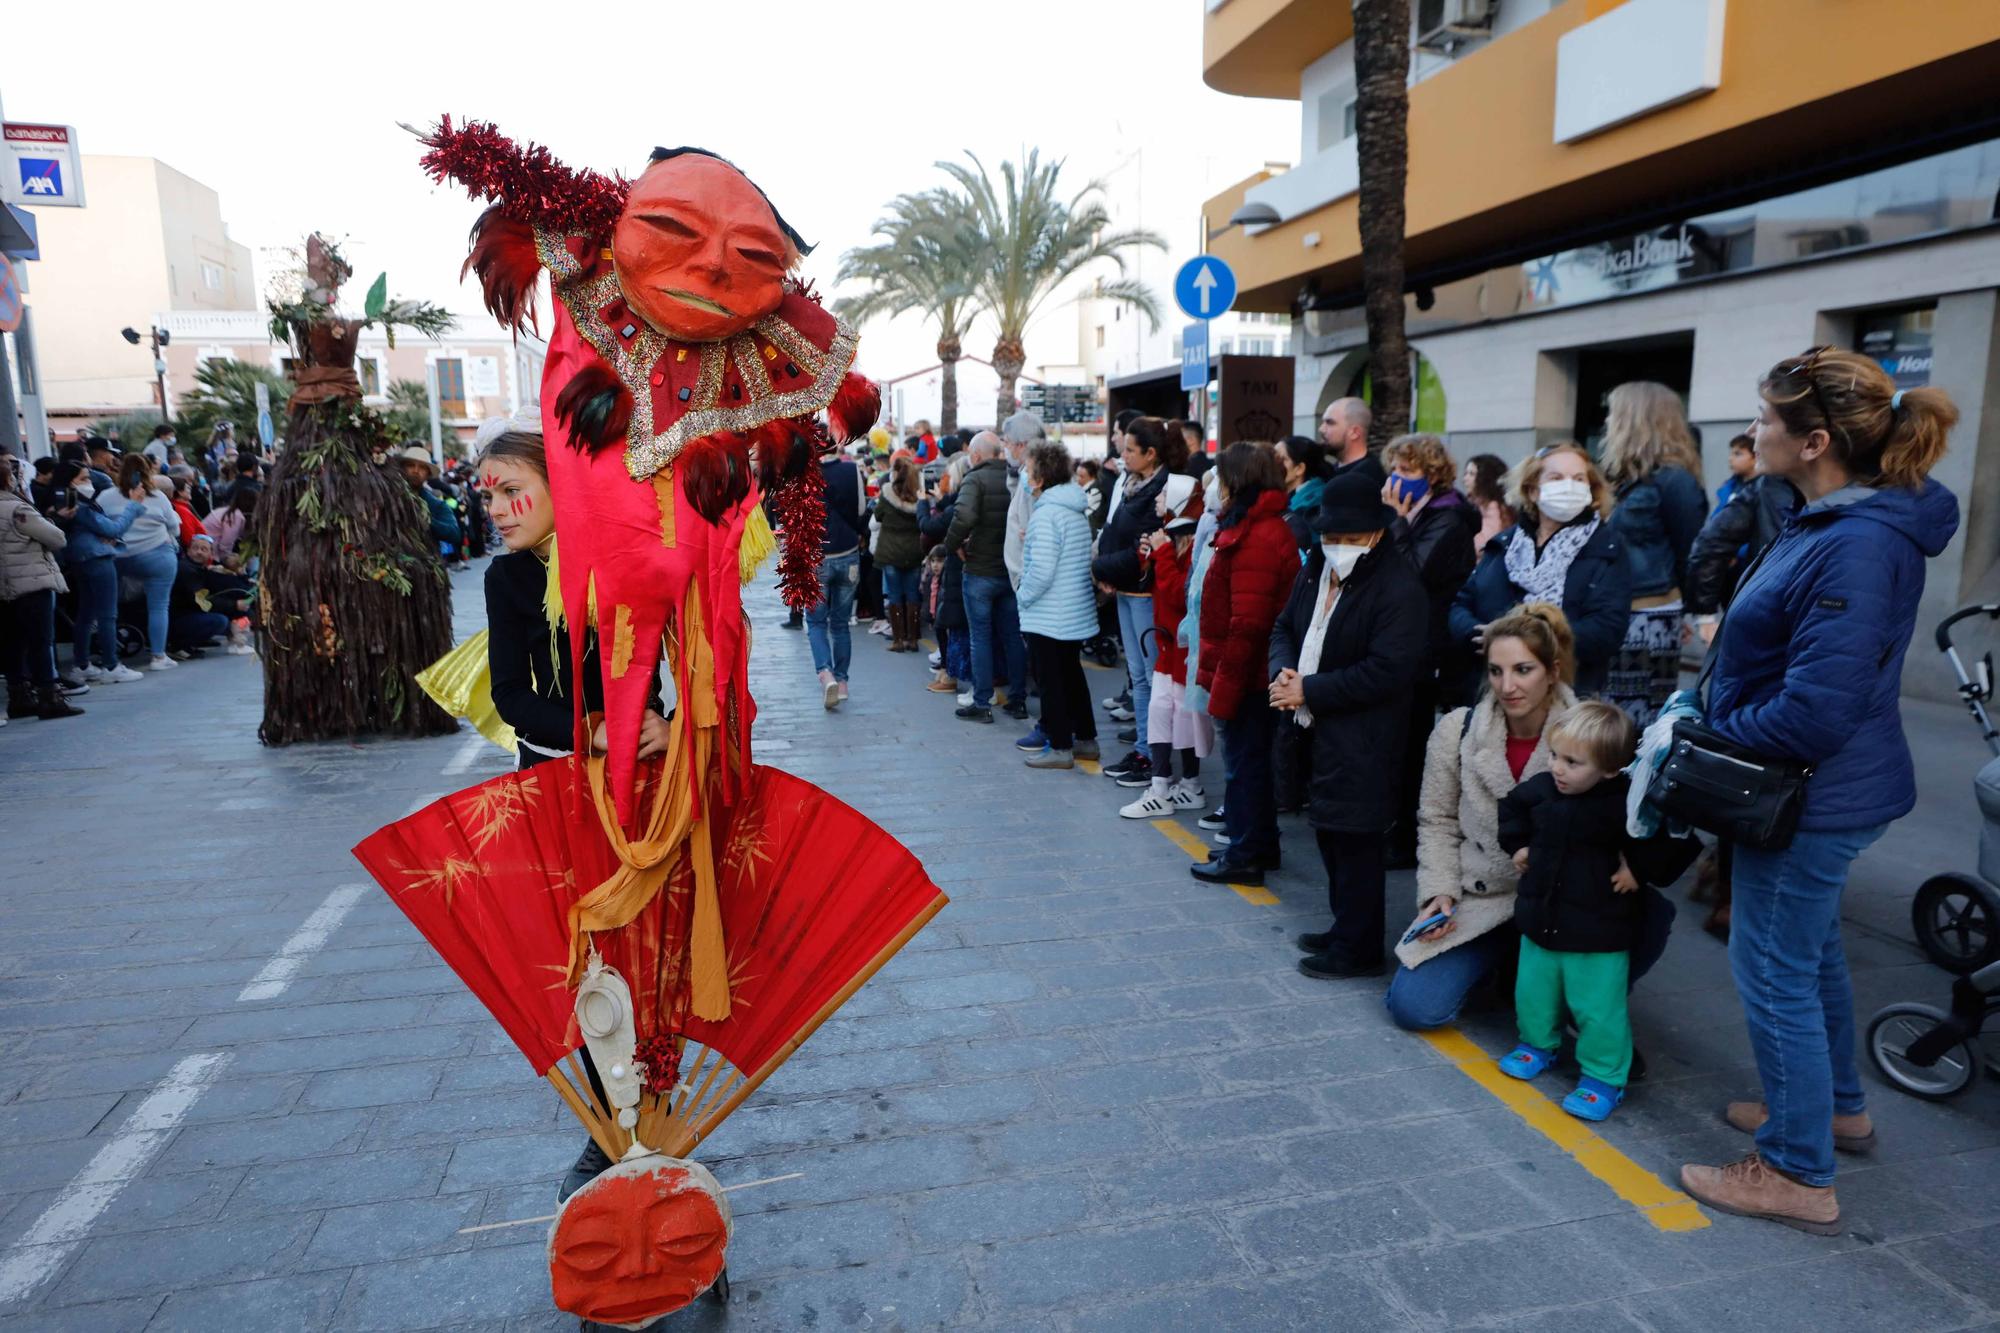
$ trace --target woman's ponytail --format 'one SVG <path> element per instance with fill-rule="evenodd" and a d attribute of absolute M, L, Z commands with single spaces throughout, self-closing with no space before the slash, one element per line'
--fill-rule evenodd
<path fill-rule="evenodd" d="M 1959 420 L 1960 412 L 1944 390 L 1927 386 L 1900 391 L 1892 407 L 1890 431 L 1880 453 L 1878 486 L 1918 489 L 1945 453 L 1949 433 Z"/>

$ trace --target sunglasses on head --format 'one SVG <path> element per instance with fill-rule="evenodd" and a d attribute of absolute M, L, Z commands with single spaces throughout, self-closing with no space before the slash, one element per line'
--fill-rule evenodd
<path fill-rule="evenodd" d="M 1814 372 L 1823 356 L 1832 349 L 1832 345 L 1817 345 L 1799 356 L 1779 365 L 1775 371 L 1774 378 L 1794 379 L 1803 376 L 1805 384 L 1830 433 L 1838 429 L 1817 382 Z"/>

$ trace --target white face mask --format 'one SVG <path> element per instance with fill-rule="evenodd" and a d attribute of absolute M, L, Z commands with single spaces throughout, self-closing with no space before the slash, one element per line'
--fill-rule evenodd
<path fill-rule="evenodd" d="M 1541 486 L 1537 501 L 1540 511 L 1559 524 L 1566 524 L 1582 514 L 1592 501 L 1591 489 L 1586 481 L 1563 479 L 1546 483 Z"/>
<path fill-rule="evenodd" d="M 95 493 L 94 485 L 86 481 L 81 481 L 72 486 L 73 492 L 84 499 L 92 498 Z"/>
<path fill-rule="evenodd" d="M 1351 544 L 1324 544 L 1323 548 L 1338 580 L 1346 581 L 1360 560 L 1373 547 Z"/>
<path fill-rule="evenodd" d="M 1211 512 L 1220 508 L 1219 474 L 1216 469 L 1210 468 L 1203 480 L 1204 509 Z"/>

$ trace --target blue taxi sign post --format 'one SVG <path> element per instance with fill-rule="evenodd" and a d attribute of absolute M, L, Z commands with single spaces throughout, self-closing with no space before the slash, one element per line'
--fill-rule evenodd
<path fill-rule="evenodd" d="M 1207 321 L 1198 321 L 1187 326 L 1182 336 L 1179 387 L 1184 391 L 1205 393 L 1210 376 L 1209 361 L 1208 326 Z"/>

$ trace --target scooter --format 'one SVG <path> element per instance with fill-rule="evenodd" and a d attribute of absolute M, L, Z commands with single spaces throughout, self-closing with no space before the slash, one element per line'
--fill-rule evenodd
<path fill-rule="evenodd" d="M 1996 757 L 1975 775 L 1975 794 L 1982 816 L 1978 875 L 1949 873 L 1933 877 L 1920 886 L 1912 904 L 1912 922 L 1917 941 L 1931 961 L 1955 976 L 1950 1013 L 1914 1001 L 1892 1004 L 1877 1013 L 1868 1027 L 1865 1044 L 1876 1068 L 1891 1085 L 1918 1097 L 1941 1101 L 1963 1092 L 1975 1082 L 1984 1063 L 1978 1042 L 1986 1019 L 2000 1011 L 2000 735 L 1986 709 L 1995 691 L 1992 653 L 1986 653 L 1970 673 L 1951 640 L 1951 628 L 1963 620 L 1980 615 L 2000 621 L 2000 603 L 1962 607 L 1938 625 L 1935 640 L 1952 665 L 1961 697 Z"/>

